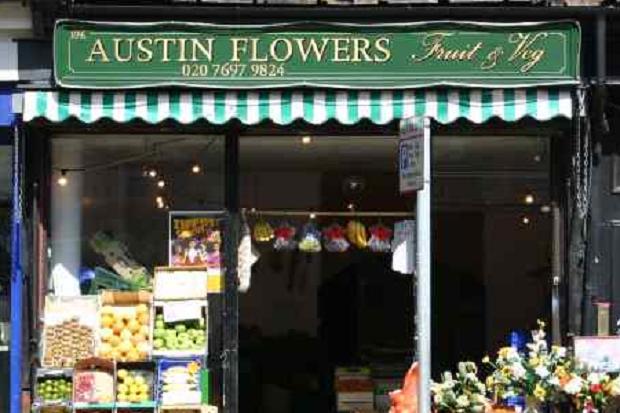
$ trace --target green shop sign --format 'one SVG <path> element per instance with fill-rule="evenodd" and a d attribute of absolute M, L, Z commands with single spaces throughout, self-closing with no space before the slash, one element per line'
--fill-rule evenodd
<path fill-rule="evenodd" d="M 438 22 L 393 25 L 311 24 L 252 26 L 222 26 L 187 23 L 96 23 L 64 20 L 57 23 L 54 35 L 54 64 L 56 80 L 60 86 L 79 88 L 128 88 L 178 85 L 211 88 L 261 88 L 307 86 L 371 88 L 395 88 L 440 85 L 460 85 L 488 87 L 563 84 L 575 83 L 579 76 L 580 29 L 576 22 L 563 22 L 507 25 L 475 23 Z"/>

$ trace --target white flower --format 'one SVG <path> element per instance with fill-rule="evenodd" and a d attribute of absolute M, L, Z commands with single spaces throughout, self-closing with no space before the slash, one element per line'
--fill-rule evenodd
<path fill-rule="evenodd" d="M 466 373 L 465 375 L 465 379 L 471 381 L 477 381 L 477 377 L 475 373 Z"/>
<path fill-rule="evenodd" d="M 547 367 L 541 365 L 535 368 L 535 372 L 539 377 L 543 379 L 549 376 L 550 374 L 549 369 L 548 371 Z"/>
<path fill-rule="evenodd" d="M 562 358 L 566 357 L 567 351 L 566 347 L 557 346 L 552 348 L 558 357 Z"/>
<path fill-rule="evenodd" d="M 567 394 L 574 395 L 578 393 L 579 393 L 583 386 L 583 380 L 579 377 L 575 376 L 565 385 L 564 390 Z"/>
<path fill-rule="evenodd" d="M 588 380 L 589 384 L 594 384 L 592 385 L 600 384 L 603 379 L 604 379 L 604 375 L 599 373 L 593 372 L 591 373 L 589 373 L 587 377 L 587 382 Z"/>
<path fill-rule="evenodd" d="M 458 407 L 468 407 L 470 404 L 468 397 L 466 395 L 462 395 L 458 397 L 456 401 Z"/>
<path fill-rule="evenodd" d="M 520 364 L 513 364 L 511 368 L 512 374 L 516 379 L 520 379 L 524 377 L 526 375 L 526 371 L 524 367 Z"/>
<path fill-rule="evenodd" d="M 555 386 L 560 386 L 560 382 L 558 377 L 556 376 L 552 376 L 547 380 L 550 385 Z"/>

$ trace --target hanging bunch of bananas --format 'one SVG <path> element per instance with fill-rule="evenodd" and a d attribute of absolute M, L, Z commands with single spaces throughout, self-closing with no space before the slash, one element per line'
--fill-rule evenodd
<path fill-rule="evenodd" d="M 263 220 L 259 220 L 254 226 L 253 231 L 253 237 L 256 242 L 267 242 L 271 241 L 274 237 L 274 231 L 272 227 L 268 222 Z"/>
<path fill-rule="evenodd" d="M 365 226 L 360 221 L 352 220 L 347 224 L 346 231 L 347 237 L 351 244 L 361 249 L 366 248 L 368 244 L 367 235 Z"/>

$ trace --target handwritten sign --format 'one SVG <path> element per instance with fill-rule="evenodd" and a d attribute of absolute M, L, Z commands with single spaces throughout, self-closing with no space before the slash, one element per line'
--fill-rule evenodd
<path fill-rule="evenodd" d="M 61 86 L 83 88 L 153 87 L 167 85 L 224 88 L 288 87 L 306 85 L 337 87 L 403 87 L 435 84 L 501 86 L 509 85 L 574 83 L 578 80 L 580 30 L 577 23 L 568 22 L 507 25 L 467 23 L 423 23 L 400 25 L 358 25 L 344 24 L 322 25 L 221 26 L 189 23 L 126 24 L 60 21 L 55 28 L 54 41 L 56 80 Z"/>

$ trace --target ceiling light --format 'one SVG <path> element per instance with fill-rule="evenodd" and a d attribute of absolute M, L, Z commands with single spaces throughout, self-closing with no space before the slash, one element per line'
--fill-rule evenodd
<path fill-rule="evenodd" d="M 530 205 L 534 203 L 535 199 L 533 194 L 526 194 L 524 198 L 524 203 Z"/>
<path fill-rule="evenodd" d="M 157 176 L 158 174 L 156 169 L 152 168 L 148 171 L 148 176 L 152 178 L 158 177 Z"/>
<path fill-rule="evenodd" d="M 523 216 L 521 222 L 525 225 L 529 225 L 530 223 L 531 222 L 529 217 L 527 216 Z"/>
<path fill-rule="evenodd" d="M 66 171 L 62 170 L 64 171 L 61 171 L 61 175 L 58 179 L 57 181 L 58 185 L 65 187 L 68 183 L 68 180 L 66 176 Z"/>
<path fill-rule="evenodd" d="M 311 136 L 303 136 L 301 140 L 302 144 L 307 145 L 309 145 L 312 141 L 312 140 Z"/>
<path fill-rule="evenodd" d="M 158 179 L 157 186 L 160 188 L 164 188 L 166 184 L 164 180 L 162 179 L 160 179 L 159 181 Z"/>
<path fill-rule="evenodd" d="M 159 205 L 159 203 L 163 203 L 163 198 L 162 196 L 158 196 L 156 197 L 156 201 Z"/>
<path fill-rule="evenodd" d="M 353 211 L 355 209 L 355 205 L 353 203 L 349 203 L 347 207 L 350 211 Z"/>
<path fill-rule="evenodd" d="M 201 168 L 199 164 L 194 164 L 191 169 L 192 173 L 197 174 L 201 172 Z"/>
<path fill-rule="evenodd" d="M 316 218 L 316 213 L 311 213 L 309 217 L 311 220 L 317 219 Z"/>

